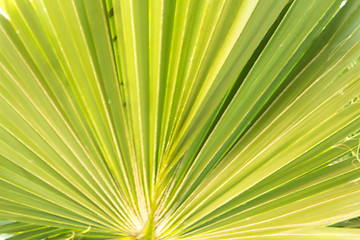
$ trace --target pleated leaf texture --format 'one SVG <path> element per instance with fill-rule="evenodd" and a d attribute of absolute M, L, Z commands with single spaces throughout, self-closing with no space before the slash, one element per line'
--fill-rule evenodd
<path fill-rule="evenodd" d="M 85 0 L 1 0 L 0 6 L 0 187 L 0 233 L 11 240 L 44 239 L 86 239 L 203 240 L 246 239 L 273 240 L 360 239 L 360 225 L 352 220 L 350 226 L 335 224 L 360 216 L 360 134 L 360 105 L 357 98 L 360 94 L 360 0 Z"/>

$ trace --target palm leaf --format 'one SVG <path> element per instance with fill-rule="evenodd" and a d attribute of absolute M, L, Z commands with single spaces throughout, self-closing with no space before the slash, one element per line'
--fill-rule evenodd
<path fill-rule="evenodd" d="M 2 0 L 0 4 L 0 184 L 0 233 L 13 239 L 359 239 L 360 233 L 353 219 L 360 215 L 359 166 L 359 149 L 360 109 L 357 98 L 360 92 L 360 1 L 251 0 L 181 0 L 177 1 L 103 0 L 31 0 Z"/>

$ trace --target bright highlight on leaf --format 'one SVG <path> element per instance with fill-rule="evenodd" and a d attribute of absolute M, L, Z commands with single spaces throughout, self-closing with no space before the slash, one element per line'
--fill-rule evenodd
<path fill-rule="evenodd" d="M 2 0 L 0 4 L 0 60 L 0 217 L 0 235 L 11 239 L 161 239 L 218 240 L 229 239 L 302 240 L 323 239 L 360 239 L 356 218 L 360 215 L 360 156 L 360 107 L 358 99 L 360 86 L 360 0 L 326 0 L 176 0 Z"/>
<path fill-rule="evenodd" d="M 1 15 L 7 19 L 9 19 L 9 18 L 5 12 L 1 9 L 0 10 L 0 15 Z"/>

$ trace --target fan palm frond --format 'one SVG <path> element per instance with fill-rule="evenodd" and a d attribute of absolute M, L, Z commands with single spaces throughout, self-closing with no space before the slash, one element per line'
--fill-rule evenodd
<path fill-rule="evenodd" d="M 0 190 L 0 232 L 12 239 L 263 239 L 358 239 L 360 234 L 353 219 L 360 216 L 360 136 L 360 107 L 358 100 L 360 89 L 360 1 L 260 0 L 152 0 L 2 0 L 0 6 Z M 352 228 L 343 228 L 347 218 Z"/>

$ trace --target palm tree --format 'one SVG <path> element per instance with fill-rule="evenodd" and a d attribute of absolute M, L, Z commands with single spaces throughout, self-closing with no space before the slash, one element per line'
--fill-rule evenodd
<path fill-rule="evenodd" d="M 360 109 L 357 97 L 360 93 L 360 0 L 350 0 L 84 0 L 2 0 L 0 5 L 0 164 L 0 233 L 12 239 L 198 239 L 212 240 L 235 239 L 307 239 L 360 239 L 356 217 L 360 214 L 360 166 L 359 149 Z"/>

